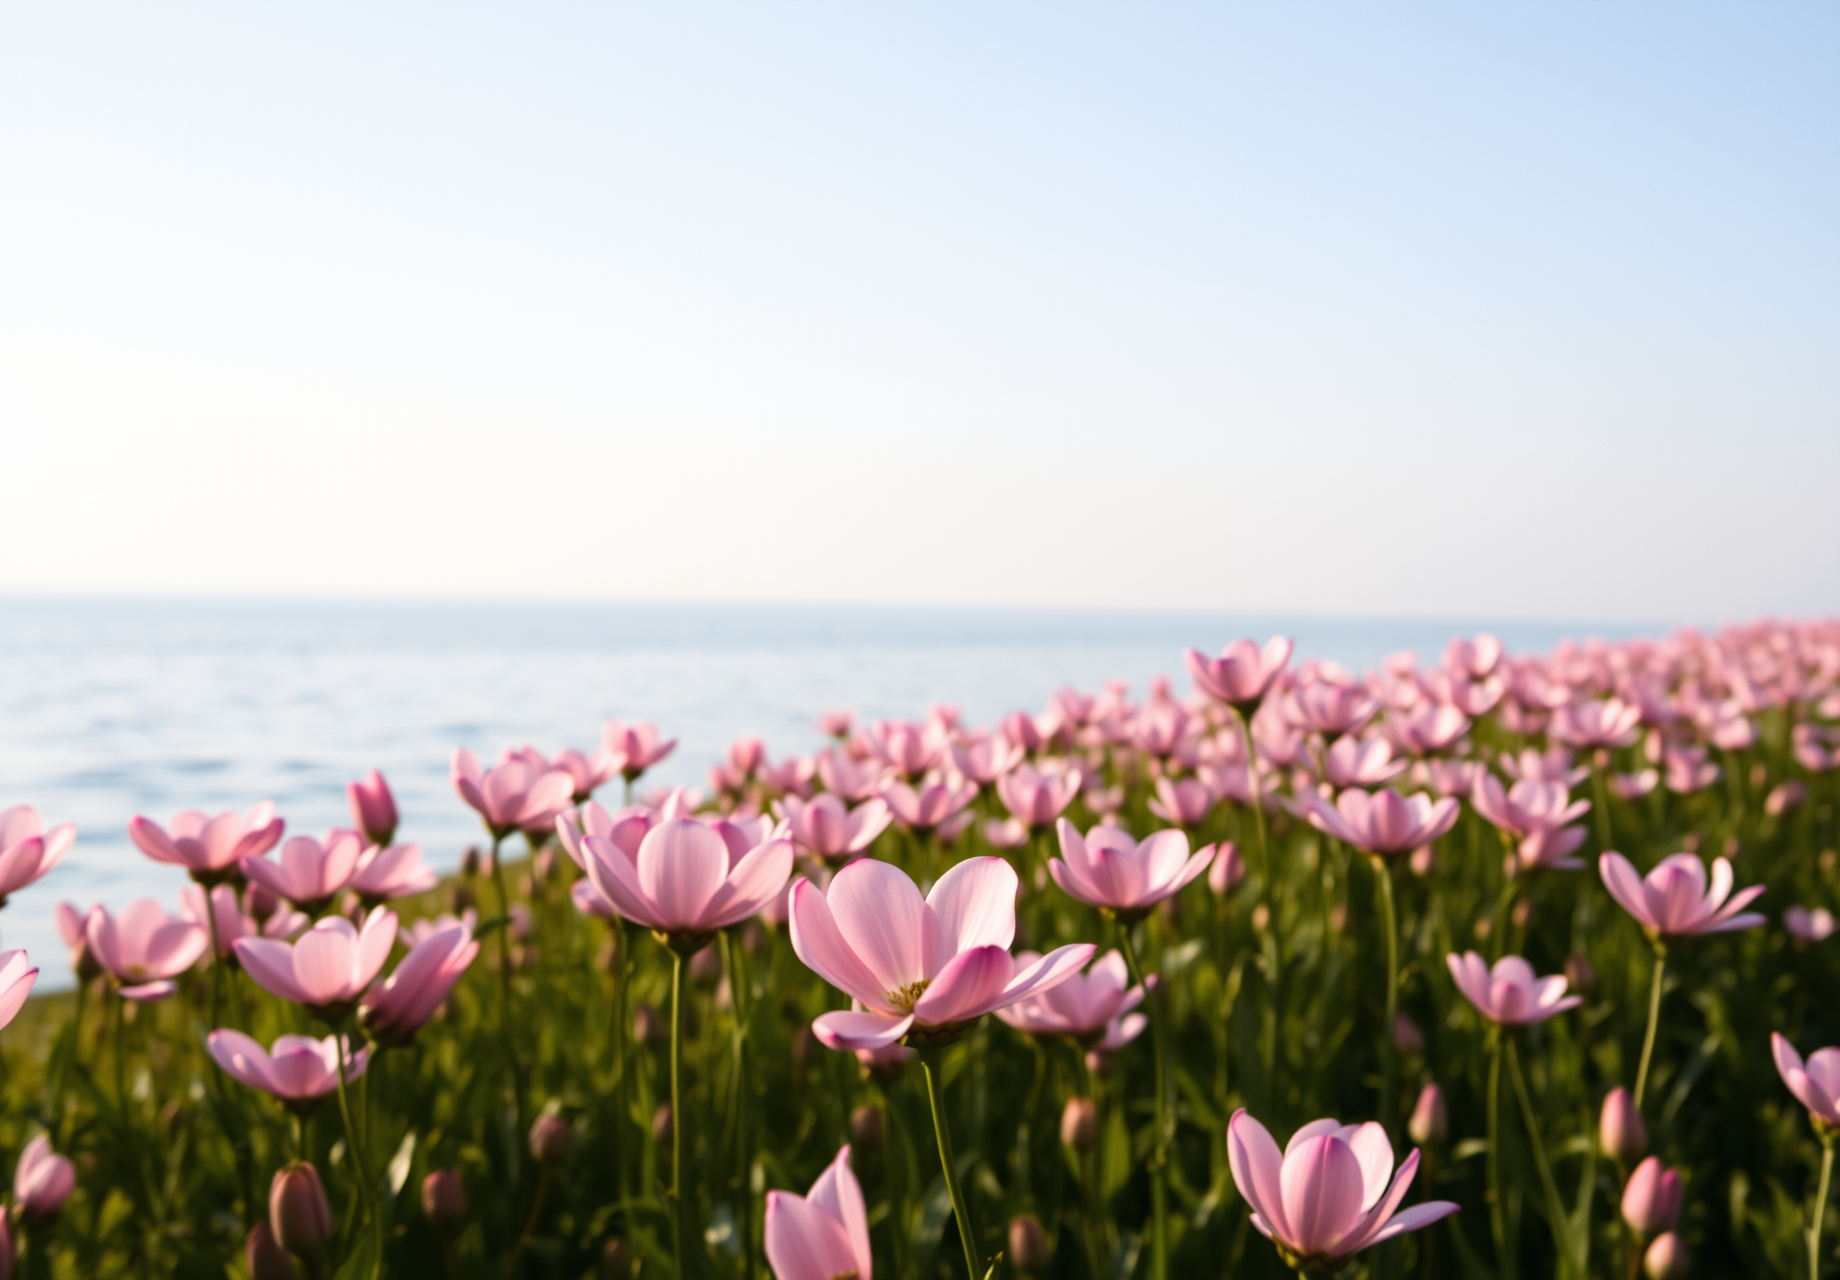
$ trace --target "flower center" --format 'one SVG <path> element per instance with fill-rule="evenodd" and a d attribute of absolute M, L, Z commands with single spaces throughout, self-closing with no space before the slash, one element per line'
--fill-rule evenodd
<path fill-rule="evenodd" d="M 915 1005 L 930 984 L 930 979 L 919 979 L 887 993 L 887 997 L 890 1005 L 904 1013 L 911 1013 Z"/>

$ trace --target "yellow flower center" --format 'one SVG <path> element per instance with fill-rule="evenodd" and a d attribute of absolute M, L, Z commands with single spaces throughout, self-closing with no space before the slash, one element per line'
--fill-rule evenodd
<path fill-rule="evenodd" d="M 905 1013 L 911 1013 L 915 1005 L 930 984 L 930 979 L 920 979 L 887 993 L 887 998 L 891 1006 Z"/>

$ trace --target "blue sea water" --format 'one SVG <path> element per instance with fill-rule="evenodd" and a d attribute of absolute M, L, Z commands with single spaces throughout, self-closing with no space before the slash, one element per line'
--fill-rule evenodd
<path fill-rule="evenodd" d="M 34 599 L 0 597 L 0 808 L 28 802 L 50 823 L 76 822 L 77 846 L 46 880 L 14 896 L 0 916 L 0 945 L 28 947 L 48 988 L 70 981 L 50 911 L 59 899 L 113 906 L 149 894 L 175 908 L 181 872 L 146 860 L 127 840 L 125 824 L 137 812 L 163 822 L 185 807 L 217 812 L 273 799 L 292 830 L 316 833 L 348 821 L 343 786 L 371 766 L 385 771 L 403 812 L 401 839 L 419 841 L 430 861 L 447 870 L 482 833 L 448 785 L 448 755 L 460 745 L 487 759 L 509 744 L 592 747 L 604 719 L 652 720 L 680 746 L 646 781 L 703 783 L 707 769 L 741 733 L 762 736 L 774 757 L 818 745 L 815 717 L 826 708 L 852 707 L 865 717 L 921 715 L 933 702 L 953 703 L 975 724 L 1015 709 L 1037 710 L 1064 683 L 1090 689 L 1115 676 L 1138 691 L 1158 672 L 1186 689 L 1180 654 L 1188 645 L 1214 651 L 1239 636 L 1293 635 L 1299 652 L 1361 669 L 1402 648 L 1433 659 L 1452 635 L 1491 629 L 1514 650 L 1548 649 L 1563 636 L 1626 635 L 1636 629 L 1452 620 L 758 605 Z"/>

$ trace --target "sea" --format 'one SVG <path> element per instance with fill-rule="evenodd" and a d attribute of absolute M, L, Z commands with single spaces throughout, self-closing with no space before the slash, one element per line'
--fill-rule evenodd
<path fill-rule="evenodd" d="M 0 947 L 25 947 L 41 967 L 40 990 L 72 981 L 51 913 L 58 900 L 115 906 L 149 895 L 175 909 L 183 873 L 144 858 L 127 839 L 126 822 L 138 813 L 163 823 L 184 808 L 214 813 L 274 800 L 290 831 L 317 834 L 349 822 L 344 785 L 373 767 L 387 775 L 403 817 L 398 840 L 419 842 L 432 864 L 449 870 L 483 833 L 448 781 L 450 752 L 463 745 L 488 762 L 507 746 L 592 748 L 606 719 L 651 720 L 679 746 L 642 784 L 705 784 L 707 770 L 739 735 L 759 735 L 774 758 L 820 746 L 819 712 L 851 707 L 863 718 L 922 716 L 932 704 L 950 704 L 975 725 L 1017 709 L 1038 710 L 1064 684 L 1093 691 L 1109 678 L 1128 680 L 1137 695 L 1159 673 L 1186 691 L 1183 649 L 1217 650 L 1238 637 L 1293 636 L 1299 657 L 1332 659 L 1359 671 L 1404 648 L 1433 661 L 1451 636 L 1490 630 L 1515 651 L 1547 650 L 1564 637 L 1621 637 L 1659 629 L 1472 620 L 813 605 L 0 597 L 0 808 L 30 803 L 48 824 L 75 822 L 78 841 L 60 866 L 0 909 Z"/>

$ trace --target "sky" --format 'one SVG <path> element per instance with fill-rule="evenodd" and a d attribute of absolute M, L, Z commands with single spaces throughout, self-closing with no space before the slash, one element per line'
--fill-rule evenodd
<path fill-rule="evenodd" d="M 1840 9 L 1830 4 L 1255 5 L 423 4 L 16 4 L 0 7 L 0 592 L 749 600 L 1233 610 L 1657 622 L 1840 611 Z"/>

